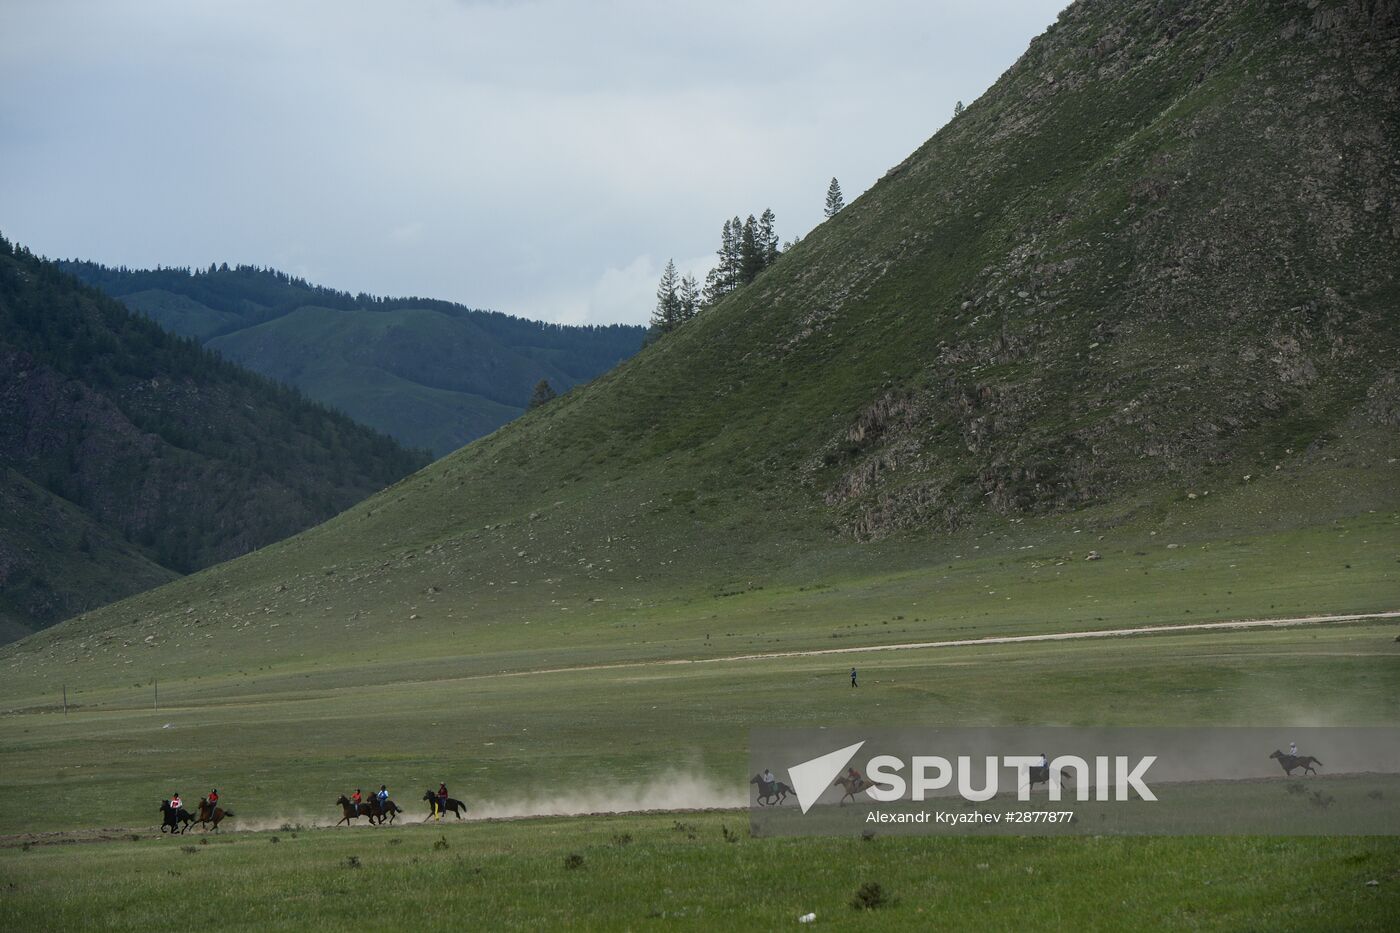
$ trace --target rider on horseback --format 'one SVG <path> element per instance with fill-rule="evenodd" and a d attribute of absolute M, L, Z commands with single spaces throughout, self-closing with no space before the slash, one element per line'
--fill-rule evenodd
<path fill-rule="evenodd" d="M 446 809 L 449 796 L 448 790 L 444 782 L 440 782 L 440 786 L 437 792 L 437 811 L 436 816 L 439 821 L 441 820 L 443 813 Z"/>
<path fill-rule="evenodd" d="M 170 802 L 170 807 L 177 812 L 182 808 L 182 801 L 178 792 L 173 792 Z"/>
<path fill-rule="evenodd" d="M 219 796 L 217 788 L 213 788 L 209 794 L 207 799 L 211 812 L 218 806 Z"/>
<path fill-rule="evenodd" d="M 376 792 L 375 796 L 381 805 L 389 800 L 389 793 L 387 790 L 387 786 L 382 784 L 380 789 Z"/>
<path fill-rule="evenodd" d="M 863 777 L 857 769 L 853 767 L 848 768 L 847 776 L 854 782 L 854 786 L 858 788 L 864 786 L 865 782 Z"/>
<path fill-rule="evenodd" d="M 762 774 L 762 781 L 766 784 L 770 786 L 774 785 L 777 782 L 775 777 L 769 768 L 765 768 Z"/>

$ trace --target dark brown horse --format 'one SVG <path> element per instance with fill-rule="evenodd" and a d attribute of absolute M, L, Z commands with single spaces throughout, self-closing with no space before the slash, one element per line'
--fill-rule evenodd
<path fill-rule="evenodd" d="M 391 799 L 380 800 L 377 796 L 371 796 L 370 803 L 372 811 L 371 820 L 377 819 L 380 824 L 387 822 L 391 824 L 395 821 L 396 814 L 404 811 Z"/>
<path fill-rule="evenodd" d="M 1303 768 L 1305 773 L 1315 774 L 1314 765 L 1322 766 L 1323 762 L 1311 756 L 1298 756 L 1287 754 L 1276 749 L 1269 757 L 1277 760 L 1287 775 L 1291 777 L 1292 771 L 1298 768 Z"/>
<path fill-rule="evenodd" d="M 749 783 L 758 787 L 757 795 L 757 802 L 761 805 L 781 805 L 790 794 L 794 793 L 793 788 L 781 781 L 767 782 L 763 780 L 761 775 L 754 774 Z"/>
<path fill-rule="evenodd" d="M 220 822 L 226 817 L 233 817 L 234 813 L 217 806 L 211 806 L 206 798 L 201 797 L 198 809 L 198 815 L 194 821 L 207 831 L 211 826 L 217 832 Z"/>
<path fill-rule="evenodd" d="M 1032 792 L 1036 784 L 1049 784 L 1050 768 L 1047 764 L 1046 766 L 1031 766 L 1028 770 L 1028 781 L 1027 790 Z M 1057 772 L 1061 784 L 1074 784 L 1066 773 L 1068 769 L 1062 768 Z"/>
<path fill-rule="evenodd" d="M 169 800 L 163 800 L 160 809 L 163 817 L 163 821 L 160 831 L 163 833 L 168 831 L 172 834 L 185 832 L 194 819 L 193 815 L 182 807 L 173 809 Z"/>
<path fill-rule="evenodd" d="M 844 775 L 836 778 L 835 782 L 832 786 L 841 786 L 845 792 L 839 803 L 843 806 L 847 798 L 854 802 L 856 794 L 866 791 L 872 784 L 862 778 L 854 778 Z"/>
<path fill-rule="evenodd" d="M 342 822 L 349 825 L 350 821 L 365 815 L 373 826 L 379 821 L 372 806 L 367 802 L 353 803 L 343 794 L 337 798 L 336 803 L 342 808 L 343 816 L 335 825 L 339 826 Z"/>
<path fill-rule="evenodd" d="M 467 810 L 467 805 L 462 801 L 449 797 L 446 801 L 445 810 L 450 811 L 459 819 L 464 819 L 463 815 Z M 437 813 L 437 794 L 429 789 L 423 796 L 423 800 L 429 803 L 430 811 L 424 822 L 436 816 L 440 819 L 441 815 Z"/>

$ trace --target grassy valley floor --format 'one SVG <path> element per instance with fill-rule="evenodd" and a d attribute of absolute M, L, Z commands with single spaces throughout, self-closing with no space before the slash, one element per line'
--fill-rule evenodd
<path fill-rule="evenodd" d="M 680 813 L 399 827 L 273 831 L 204 838 L 126 838 L 80 844 L 0 848 L 0 927 L 11 930 L 183 930 L 217 921 L 222 930 L 692 929 L 772 930 L 797 925 L 798 917 L 813 911 L 818 929 L 912 930 L 940 928 L 1015 929 L 1387 930 L 1400 910 L 1400 846 L 1390 839 L 1118 838 L 1046 839 L 753 839 L 745 835 L 742 814 Z M 878 884 L 884 902 L 873 910 L 852 907 L 858 889 Z"/>

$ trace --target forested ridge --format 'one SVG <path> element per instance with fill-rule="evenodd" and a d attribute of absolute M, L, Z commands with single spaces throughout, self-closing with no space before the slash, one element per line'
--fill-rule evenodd
<path fill-rule="evenodd" d="M 34 627 L 140 588 L 244 553 L 325 519 L 428 462 L 427 452 L 407 450 L 395 441 L 153 323 L 25 249 L 0 238 L 0 466 L 6 473 L 0 554 L 0 616 L 13 625 Z M 120 557 L 110 579 L 103 579 L 102 562 Z"/>

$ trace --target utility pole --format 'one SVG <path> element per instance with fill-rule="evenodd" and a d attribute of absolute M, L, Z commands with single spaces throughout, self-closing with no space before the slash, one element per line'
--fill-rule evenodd
<path fill-rule="evenodd" d="M 154 678 L 153 681 L 154 690 L 153 703 L 153 710 L 158 709 L 158 678 Z"/>
<path fill-rule="evenodd" d="M 63 686 L 63 711 L 66 718 L 68 711 L 68 707 L 66 699 L 66 683 Z"/>

